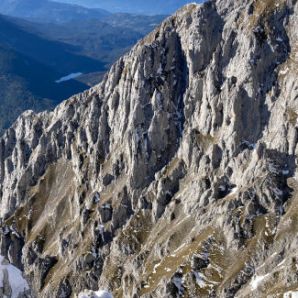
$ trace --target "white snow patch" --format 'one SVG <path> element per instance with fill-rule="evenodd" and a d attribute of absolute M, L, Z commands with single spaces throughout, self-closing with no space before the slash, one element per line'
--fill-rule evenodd
<path fill-rule="evenodd" d="M 99 232 L 103 240 L 105 239 L 104 236 L 104 229 L 105 231 L 104 225 L 99 225 Z"/>
<path fill-rule="evenodd" d="M 12 291 L 11 298 L 16 298 L 20 296 L 26 291 L 30 289 L 27 282 L 23 277 L 22 273 L 19 269 L 12 265 L 7 261 L 5 259 L 3 256 L 0 256 L 0 288 L 4 287 L 3 286 L 5 274 L 6 271 L 8 275 L 8 280 L 10 287 Z"/>
<path fill-rule="evenodd" d="M 242 145 L 246 145 L 250 150 L 255 150 L 257 145 L 254 143 L 250 143 L 249 141 L 245 140 L 242 142 Z M 261 90 L 261 88 L 258 89 Z"/>
<path fill-rule="evenodd" d="M 255 290 L 258 288 L 259 284 L 269 276 L 269 274 L 265 274 L 267 275 L 263 275 L 257 276 L 259 275 L 254 276 L 250 284 L 252 289 Z"/>
<path fill-rule="evenodd" d="M 111 205 L 107 203 L 105 204 L 100 208 L 105 209 L 111 209 Z"/>
<path fill-rule="evenodd" d="M 62 77 L 59 79 L 55 81 L 55 82 L 59 84 L 60 83 L 74 79 L 80 76 L 81 75 L 83 74 L 80 72 L 76 72 L 78 73 L 72 73 L 66 76 Z"/>
<path fill-rule="evenodd" d="M 279 73 L 282 75 L 284 75 L 288 73 L 289 69 L 287 66 L 286 68 L 280 71 Z"/>
<path fill-rule="evenodd" d="M 224 191 L 226 191 L 226 186 L 224 185 L 220 185 L 219 188 L 219 190 Z"/>
<path fill-rule="evenodd" d="M 96 193 L 93 198 L 93 203 L 96 204 L 100 202 L 100 194 L 98 193 Z"/>
<path fill-rule="evenodd" d="M 284 259 L 284 260 L 280 262 L 277 266 L 278 267 L 282 266 L 286 261 L 286 259 Z"/>
<path fill-rule="evenodd" d="M 298 291 L 289 291 L 285 293 L 284 292 L 283 298 L 298 298 Z"/>
<path fill-rule="evenodd" d="M 238 187 L 233 187 L 235 188 L 232 188 L 231 192 L 228 194 L 230 195 L 234 194 L 238 192 Z"/>
<path fill-rule="evenodd" d="M 185 246 L 186 246 L 186 243 L 184 243 L 174 251 L 174 254 L 178 252 L 180 250 Z M 188 217 L 189 217 L 189 216 L 188 215 Z"/>
<path fill-rule="evenodd" d="M 161 75 L 163 71 L 162 65 L 160 64 L 158 69 L 157 72 L 158 75 Z"/>
<path fill-rule="evenodd" d="M 173 278 L 173 282 L 177 289 L 178 289 L 179 294 L 180 296 L 183 292 L 183 283 L 182 278 L 176 276 Z"/>
<path fill-rule="evenodd" d="M 157 264 L 155 264 L 153 270 L 153 274 L 156 274 L 156 269 L 162 264 L 159 263 Z"/>
<path fill-rule="evenodd" d="M 203 275 L 198 272 L 194 272 L 194 273 L 196 280 L 197 285 L 201 288 L 205 288 L 206 286 L 206 284 L 203 278 Z"/>
<path fill-rule="evenodd" d="M 282 173 L 284 176 L 289 175 L 289 170 L 285 169 L 287 170 L 282 170 Z"/>
<path fill-rule="evenodd" d="M 112 294 L 106 290 L 100 290 L 95 292 L 93 291 L 85 290 L 87 291 L 81 292 L 78 296 L 78 298 L 113 298 Z"/>
<path fill-rule="evenodd" d="M 272 191 L 278 196 L 282 196 L 283 195 L 283 191 L 277 188 L 273 188 Z"/>

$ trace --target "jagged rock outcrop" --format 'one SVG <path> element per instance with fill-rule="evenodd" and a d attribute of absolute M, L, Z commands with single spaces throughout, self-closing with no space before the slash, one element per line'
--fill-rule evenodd
<path fill-rule="evenodd" d="M 116 297 L 276 297 L 298 290 L 297 235 L 297 185 L 296 174 L 298 99 L 297 67 L 298 61 L 298 5 L 296 0 L 252 0 L 222 1 L 218 0 L 199 5 L 191 4 L 183 8 L 138 44 L 114 65 L 101 84 L 62 103 L 53 112 L 37 114 L 30 112 L 23 114 L 1 139 L 0 156 L 0 174 L 1 254 L 9 258 L 12 263 L 24 270 L 35 297 L 74 297 L 85 290 L 107 289 Z"/>

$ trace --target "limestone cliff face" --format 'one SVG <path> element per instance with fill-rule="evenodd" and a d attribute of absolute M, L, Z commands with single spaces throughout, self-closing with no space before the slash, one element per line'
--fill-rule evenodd
<path fill-rule="evenodd" d="M 0 140 L 0 176 L 1 254 L 24 272 L 31 287 L 33 297 L 75 297 L 85 290 L 107 289 L 116 297 L 278 297 L 298 289 L 297 230 L 298 202 L 296 172 L 298 101 L 298 4 L 296 0 L 253 0 L 219 1 L 188 5 L 169 18 L 114 65 L 101 84 L 62 103 L 53 112 L 37 114 L 25 112 Z"/>

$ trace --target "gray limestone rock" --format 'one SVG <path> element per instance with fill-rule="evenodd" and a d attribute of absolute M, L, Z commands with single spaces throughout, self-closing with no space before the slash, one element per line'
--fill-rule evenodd
<path fill-rule="evenodd" d="M 27 110 L 0 139 L 0 252 L 23 270 L 37 298 L 74 296 L 85 290 L 107 289 L 116 297 L 242 297 L 278 297 L 298 290 L 297 263 L 297 215 L 298 91 L 298 2 L 294 0 L 215 0 L 200 4 L 189 4 L 167 19 L 114 65 L 99 85 L 60 104 L 54 111 L 37 114 Z"/>

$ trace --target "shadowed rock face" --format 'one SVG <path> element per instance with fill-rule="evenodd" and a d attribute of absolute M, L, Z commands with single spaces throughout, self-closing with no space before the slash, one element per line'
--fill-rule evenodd
<path fill-rule="evenodd" d="M 202 5 L 188 5 L 169 18 L 114 65 L 101 84 L 59 105 L 52 113 L 25 112 L 0 140 L 0 170 L 1 254 L 25 272 L 35 297 L 74 297 L 85 290 L 107 289 L 116 297 L 244 297 L 274 297 L 298 289 L 297 258 L 297 185 L 296 174 L 298 99 L 297 70 L 297 25 L 298 4 L 295 0 L 282 1 L 210 1 Z"/>

